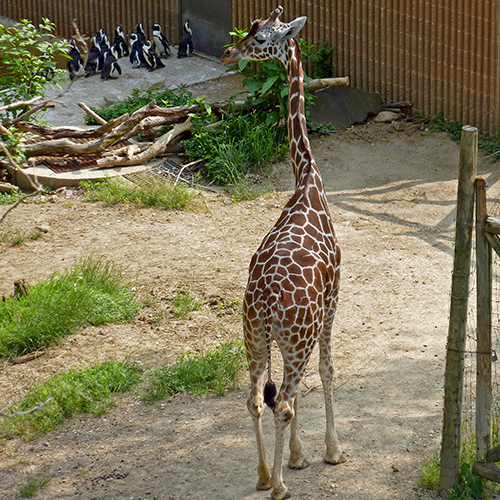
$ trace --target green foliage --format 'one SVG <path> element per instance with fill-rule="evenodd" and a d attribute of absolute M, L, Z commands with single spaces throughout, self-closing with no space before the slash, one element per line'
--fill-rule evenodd
<path fill-rule="evenodd" d="M 497 497 L 500 492 L 500 485 L 485 481 L 473 471 L 473 465 L 476 460 L 476 453 L 475 440 L 470 440 L 464 443 L 460 459 L 460 481 L 449 493 L 447 500 L 487 500 Z M 440 458 L 437 452 L 435 455 L 425 461 L 421 470 L 419 486 L 439 493 L 440 489 Z"/>
<path fill-rule="evenodd" d="M 131 203 L 135 205 L 161 208 L 167 210 L 199 210 L 202 206 L 197 200 L 195 191 L 180 183 L 175 185 L 166 180 L 159 177 L 151 176 L 139 176 L 134 180 L 134 184 L 132 187 L 118 179 L 112 179 L 100 181 L 87 181 L 80 183 L 86 192 L 85 201 L 101 201 L 108 205 L 113 205 L 121 203 Z"/>
<path fill-rule="evenodd" d="M 37 27 L 25 18 L 11 28 L 0 24 L 1 69 L 0 74 L 0 100 L 5 105 L 18 101 L 28 100 L 43 95 L 49 81 L 64 81 L 65 70 L 57 68 L 55 58 L 59 56 L 68 57 L 69 44 L 63 40 L 58 40 L 54 33 L 56 26 L 47 19 L 43 18 L 41 23 Z M 15 117 L 26 111 L 26 108 L 18 108 L 5 112 L 7 117 Z"/>
<path fill-rule="evenodd" d="M 211 391 L 223 396 L 227 390 L 237 390 L 236 378 L 245 364 L 245 353 L 242 341 L 222 344 L 219 348 L 204 355 L 194 355 L 187 353 L 179 358 L 172 366 L 158 369 L 152 373 L 151 388 L 143 397 L 144 401 L 152 402 L 180 392 L 190 392 L 194 394 L 201 394 Z"/>
<path fill-rule="evenodd" d="M 26 195 L 19 190 L 17 190 L 12 193 L 0 193 L 0 205 L 7 205 L 15 203 L 21 199 Z"/>
<path fill-rule="evenodd" d="M 126 113 L 131 114 L 156 99 L 157 104 L 162 107 L 170 107 L 188 104 L 192 98 L 192 93 L 182 85 L 174 89 L 165 88 L 150 90 L 133 89 L 130 96 L 122 100 L 114 102 L 112 104 L 98 108 L 92 108 L 97 114 L 107 121 L 109 121 Z M 98 123 L 87 114 L 86 121 L 87 125 L 95 125 Z"/>
<path fill-rule="evenodd" d="M 179 318 L 183 317 L 193 311 L 199 310 L 201 307 L 201 303 L 197 296 L 192 293 L 188 291 L 181 291 L 171 299 L 171 303 L 174 311 L 174 317 Z"/>
<path fill-rule="evenodd" d="M 450 121 L 445 119 L 443 113 L 440 113 L 431 118 L 429 122 L 429 125 L 431 129 L 447 132 L 454 141 L 460 141 L 461 137 L 462 125 L 459 121 Z"/>
<path fill-rule="evenodd" d="M 300 39 L 300 44 L 302 55 L 304 65 L 310 65 L 311 69 L 311 78 L 328 78 L 333 76 L 334 67 L 333 69 L 332 57 L 335 49 L 330 43 L 326 41 L 319 44 L 318 49 L 313 45 L 307 45 L 304 39 Z"/>
<path fill-rule="evenodd" d="M 56 273 L 47 281 L 30 287 L 29 293 L 18 298 L 7 298 L 0 303 L 0 357 L 15 357 L 47 347 L 56 343 L 63 337 L 73 332 L 76 328 L 87 324 L 96 325 L 111 322 L 129 322 L 142 306 L 135 300 L 135 296 L 123 282 L 120 271 L 109 262 L 88 258 L 77 262 L 73 269 L 62 274 Z"/>
<path fill-rule="evenodd" d="M 205 122 L 197 122 L 197 127 L 192 139 L 184 141 L 185 152 L 190 159 L 202 158 L 207 160 L 206 167 L 206 176 L 221 185 L 235 184 L 251 170 L 283 158 L 288 150 L 288 143 L 286 132 L 283 128 L 269 126 L 266 122 L 266 113 L 254 113 L 252 114 L 232 114 L 219 124 L 215 133 L 207 128 Z"/>
<path fill-rule="evenodd" d="M 101 364 L 88 367 L 84 369 L 72 369 L 57 374 L 48 381 L 34 386 L 19 404 L 9 409 L 10 413 L 17 413 L 29 410 L 51 398 L 46 404 L 37 410 L 27 414 L 14 416 L 2 422 L 8 432 L 12 435 L 21 435 L 30 436 L 45 433 L 79 412 L 91 413 L 95 415 L 100 415 L 114 405 L 113 394 L 127 391 L 140 380 L 139 368 L 130 364 L 126 364 L 115 361 L 107 361 Z"/>

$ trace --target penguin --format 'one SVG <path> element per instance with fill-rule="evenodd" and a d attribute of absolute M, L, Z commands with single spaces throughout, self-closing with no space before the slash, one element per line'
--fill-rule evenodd
<path fill-rule="evenodd" d="M 95 36 L 91 38 L 91 48 L 87 57 L 86 63 L 84 68 L 85 74 L 85 78 L 97 73 L 98 68 L 98 62 L 101 55 L 101 50 Z"/>
<path fill-rule="evenodd" d="M 168 57 L 171 53 L 170 45 L 167 39 L 163 34 L 160 24 L 156 23 L 151 26 L 153 33 L 153 40 L 156 47 L 157 54 L 161 57 Z"/>
<path fill-rule="evenodd" d="M 115 28 L 115 35 L 114 39 L 113 46 L 117 52 L 118 58 L 125 57 L 129 56 L 130 50 L 127 42 L 121 24 Z"/>
<path fill-rule="evenodd" d="M 110 43 L 108 38 L 103 29 L 101 28 L 95 35 L 96 40 L 101 49 L 102 52 L 107 52 L 110 48 Z"/>
<path fill-rule="evenodd" d="M 143 43 L 139 41 L 137 33 L 133 33 L 129 35 L 131 42 L 131 48 L 129 58 L 130 62 L 134 68 L 145 67 L 143 66 L 150 67 L 144 57 L 143 50 Z"/>
<path fill-rule="evenodd" d="M 110 79 L 116 79 L 122 73 L 120 65 L 117 61 L 118 55 L 114 47 L 110 47 L 112 48 L 107 52 L 102 72 L 101 73 L 101 79 L 105 80 Z"/>
<path fill-rule="evenodd" d="M 149 66 L 149 71 L 153 71 L 157 69 L 165 67 L 165 66 L 156 52 L 155 45 L 151 41 L 147 40 L 143 45 L 143 51 L 144 57 Z"/>
<path fill-rule="evenodd" d="M 189 25 L 189 21 L 186 21 L 183 26 L 183 32 L 180 39 L 179 44 L 177 58 L 187 57 L 189 55 L 193 55 L 194 48 L 192 38 L 192 30 Z"/>
<path fill-rule="evenodd" d="M 136 33 L 140 42 L 143 43 L 146 41 L 147 37 L 145 32 L 143 26 L 142 22 L 138 22 L 136 26 Z"/>
<path fill-rule="evenodd" d="M 84 62 L 75 40 L 71 39 L 69 43 L 71 47 L 69 55 L 70 57 L 67 62 L 67 70 L 69 74 L 70 79 L 72 80 L 85 74 L 84 66 Z"/>

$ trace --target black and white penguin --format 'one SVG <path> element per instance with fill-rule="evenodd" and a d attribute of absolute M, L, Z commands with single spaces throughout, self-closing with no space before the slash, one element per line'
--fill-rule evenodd
<path fill-rule="evenodd" d="M 155 45 L 148 39 L 143 45 L 143 51 L 144 57 L 149 67 L 149 71 L 153 71 L 157 69 L 165 67 L 165 66 L 156 52 Z"/>
<path fill-rule="evenodd" d="M 111 46 L 108 38 L 103 29 L 101 28 L 95 35 L 96 40 L 101 49 L 102 52 L 107 52 L 110 48 Z"/>
<path fill-rule="evenodd" d="M 143 52 L 143 43 L 139 41 L 137 33 L 133 33 L 129 35 L 131 42 L 131 48 L 129 58 L 131 64 L 133 68 L 145 67 L 149 67 L 149 63 L 145 60 Z"/>
<path fill-rule="evenodd" d="M 101 72 L 101 79 L 105 80 L 110 79 L 116 79 L 122 73 L 120 65 L 117 61 L 118 55 L 114 47 L 110 47 L 112 48 L 107 52 L 103 68 Z"/>
<path fill-rule="evenodd" d="M 71 47 L 69 55 L 70 57 L 67 62 L 67 70 L 69 74 L 70 79 L 72 80 L 77 77 L 85 75 L 84 62 L 75 40 L 71 39 L 69 43 Z"/>
<path fill-rule="evenodd" d="M 125 57 L 129 56 L 130 50 L 121 25 L 120 25 L 115 28 L 115 35 L 114 39 L 113 46 L 117 52 L 118 58 Z"/>
<path fill-rule="evenodd" d="M 167 39 L 163 34 L 160 24 L 156 23 L 151 26 L 153 34 L 153 40 L 156 48 L 157 54 L 161 57 L 168 57 L 171 53 L 170 45 Z"/>
<path fill-rule="evenodd" d="M 189 21 L 186 21 L 183 26 L 183 32 L 181 36 L 179 44 L 177 58 L 187 57 L 189 55 L 193 55 L 194 49 L 192 38 L 192 30 L 189 25 Z"/>
<path fill-rule="evenodd" d="M 147 40 L 147 38 L 142 22 L 138 22 L 136 26 L 136 33 L 138 37 L 138 40 L 143 43 Z"/>
<path fill-rule="evenodd" d="M 94 74 L 98 71 L 98 63 L 101 56 L 101 49 L 97 41 L 95 36 L 91 38 L 91 48 L 87 57 L 86 63 L 84 69 L 85 73 L 85 77 L 88 77 Z"/>

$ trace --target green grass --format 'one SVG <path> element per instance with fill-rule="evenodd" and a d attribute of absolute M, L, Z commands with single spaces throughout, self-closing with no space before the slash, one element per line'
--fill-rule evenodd
<path fill-rule="evenodd" d="M 150 389 L 144 394 L 143 399 L 149 403 L 178 393 L 189 392 L 196 394 L 201 394 L 209 392 L 214 392 L 223 396 L 227 390 L 234 390 L 238 388 L 236 381 L 239 373 L 245 364 L 245 353 L 242 341 L 222 344 L 219 348 L 204 355 L 194 355 L 187 353 L 179 358 L 172 366 L 160 368 L 152 373 Z"/>
<path fill-rule="evenodd" d="M 85 200 L 92 202 L 99 201 L 104 202 L 107 206 L 111 205 L 128 203 L 139 206 L 155 207 L 167 210 L 187 210 L 196 211 L 202 209 L 203 206 L 197 197 L 197 192 L 180 183 L 175 186 L 167 180 L 152 176 L 151 177 L 141 176 L 134 181 L 133 187 L 124 183 L 117 179 L 112 179 L 101 181 L 92 182 L 86 181 L 81 184 L 86 191 Z"/>
<path fill-rule="evenodd" d="M 251 171 L 260 168 L 285 157 L 288 151 L 288 140 L 285 128 L 266 125 L 264 113 L 243 115 L 231 115 L 217 128 L 215 132 L 207 129 L 204 122 L 199 126 L 192 139 L 183 142 L 187 156 L 192 160 L 202 158 L 206 160 L 206 177 L 221 185 L 234 185 Z"/>
<path fill-rule="evenodd" d="M 170 301 L 172 306 L 175 318 L 180 318 L 184 317 L 193 311 L 199 310 L 201 307 L 201 303 L 198 297 L 194 294 L 188 291 L 180 291 Z"/>
<path fill-rule="evenodd" d="M 475 440 L 470 440 L 463 444 L 460 461 L 460 481 L 449 493 L 447 500 L 487 500 L 497 498 L 500 492 L 500 485 L 484 480 L 473 471 L 473 466 L 476 460 L 476 451 Z M 433 491 L 439 494 L 440 490 L 440 458 L 438 452 L 435 455 L 425 461 L 420 472 L 420 477 L 419 486 Z"/>
<path fill-rule="evenodd" d="M 6 432 L 12 435 L 23 435 L 29 437 L 35 437 L 52 429 L 77 413 L 91 413 L 95 415 L 101 415 L 115 404 L 113 395 L 127 391 L 140 381 L 139 367 L 114 361 L 109 361 L 82 369 L 71 369 L 53 376 L 49 381 L 34 386 L 19 404 L 8 409 L 11 414 L 26 411 L 51 398 L 49 402 L 37 410 L 30 413 L 9 418 L 3 421 Z"/>
<path fill-rule="evenodd" d="M 8 357 L 12 358 L 50 346 L 83 325 L 96 325 L 111 322 L 129 322 L 142 306 L 135 299 L 135 295 L 123 282 L 120 270 L 109 262 L 92 258 L 86 258 L 76 263 L 73 269 L 61 274 L 56 273 L 49 280 L 30 287 L 29 293 L 17 299 L 9 298 L 0 303 L 0 357 Z"/>
<path fill-rule="evenodd" d="M 89 413 L 98 417 L 115 405 L 115 395 L 129 391 L 138 384 L 147 368 L 111 360 L 98 364 L 78 369 L 71 369 L 58 373 L 48 380 L 33 386 L 22 400 L 15 405 L 3 408 L 3 412 L 11 417 L 0 417 L 0 436 L 7 438 L 19 435 L 31 440 L 49 431 L 79 413 Z M 177 359 L 174 365 L 151 371 L 147 382 L 141 390 L 143 401 L 152 402 L 180 392 L 190 392 L 196 394 L 211 392 L 223 395 L 229 390 L 238 389 L 237 380 L 241 370 L 245 365 L 245 352 L 241 341 L 222 344 L 221 346 L 205 355 L 193 355 L 187 353 Z"/>
<path fill-rule="evenodd" d="M 53 475 L 48 468 L 34 473 L 28 473 L 25 483 L 20 486 L 18 490 L 18 496 L 22 498 L 31 498 L 35 496 L 38 492 L 40 490 L 48 484 L 49 484 L 52 479 Z"/>
<path fill-rule="evenodd" d="M 97 114 L 107 121 L 109 121 L 126 113 L 130 114 L 148 104 L 153 100 L 156 100 L 158 106 L 163 107 L 170 107 L 188 104 L 192 97 L 192 93 L 182 86 L 172 89 L 165 88 L 150 90 L 133 89 L 130 96 L 122 100 L 114 102 L 112 104 L 98 108 L 92 108 Z M 88 115 L 85 122 L 89 125 L 96 125 L 95 120 Z"/>

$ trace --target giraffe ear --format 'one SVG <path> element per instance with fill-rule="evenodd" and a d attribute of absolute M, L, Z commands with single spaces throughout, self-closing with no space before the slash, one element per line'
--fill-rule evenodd
<path fill-rule="evenodd" d="M 289 39 L 294 38 L 298 34 L 305 24 L 307 20 L 307 16 L 302 16 L 294 20 L 289 23 L 290 28 L 286 31 L 283 37 L 285 39 Z"/>

